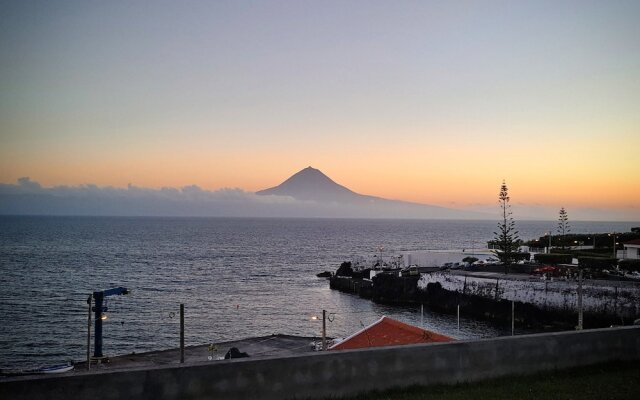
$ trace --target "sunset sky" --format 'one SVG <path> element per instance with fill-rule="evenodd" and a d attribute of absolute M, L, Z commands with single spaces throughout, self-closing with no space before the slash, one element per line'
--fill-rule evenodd
<path fill-rule="evenodd" d="M 234 186 L 250 192 L 274 186 L 304 167 L 313 166 L 358 193 L 457 208 L 495 207 L 501 180 L 507 180 L 514 204 L 529 207 L 606 210 L 634 221 L 640 217 L 640 1 L 193 1 L 104 2 L 85 1 L 3 1 L 0 6 L 0 183 L 12 183 L 25 176 L 45 186 L 92 184 L 104 186 L 180 187 L 193 184 L 211 190 Z"/>

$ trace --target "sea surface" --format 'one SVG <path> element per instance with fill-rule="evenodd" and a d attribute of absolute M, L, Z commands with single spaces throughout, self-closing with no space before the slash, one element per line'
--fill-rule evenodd
<path fill-rule="evenodd" d="M 104 324 L 104 352 L 107 356 L 172 348 L 179 345 L 179 303 L 185 304 L 186 345 L 196 345 L 277 333 L 310 336 L 320 336 L 321 322 L 311 320 L 325 309 L 331 315 L 327 327 L 329 337 L 347 336 L 385 315 L 418 325 L 423 323 L 419 307 L 393 307 L 378 305 L 351 295 L 329 290 L 328 280 L 315 277 L 315 273 L 336 269 L 343 260 L 376 254 L 382 246 L 385 258 L 402 251 L 461 248 L 492 239 L 496 221 L 296 219 L 60 217 L 28 217 L 0 216 L 0 368 L 26 368 L 84 359 L 86 355 L 88 296 L 94 291 L 120 286 L 129 288 L 131 295 L 108 297 L 108 319 Z M 479 322 L 462 317 L 459 331 L 455 317 L 425 311 L 424 327 L 460 339 L 488 337 L 510 334 L 510 328 Z M 572 222 L 572 232 L 577 233 L 628 231 L 639 223 Z M 555 229 L 556 222 L 517 222 L 521 239 L 535 238 Z"/>

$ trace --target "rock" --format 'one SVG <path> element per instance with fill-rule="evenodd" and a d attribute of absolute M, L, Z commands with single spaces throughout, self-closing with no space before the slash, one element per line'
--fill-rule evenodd
<path fill-rule="evenodd" d="M 340 266 L 336 272 L 336 276 L 353 276 L 353 271 L 351 262 L 343 262 Z"/>
<path fill-rule="evenodd" d="M 249 357 L 249 355 L 248 354 L 244 352 L 240 352 L 239 348 L 233 347 L 232 347 L 226 354 L 224 358 L 227 359 L 242 358 Z"/>

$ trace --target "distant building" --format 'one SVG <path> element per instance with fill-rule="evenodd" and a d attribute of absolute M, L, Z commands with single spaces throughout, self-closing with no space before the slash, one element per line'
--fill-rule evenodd
<path fill-rule="evenodd" d="M 400 345 L 441 342 L 449 342 L 455 340 L 449 337 L 439 334 L 383 316 L 381 319 L 357 332 L 341 341 L 329 347 L 329 350 L 340 350 Z"/>
<path fill-rule="evenodd" d="M 640 259 L 640 239 L 636 239 L 625 243 L 623 243 L 624 250 L 623 250 L 621 258 L 626 259 Z"/>
<path fill-rule="evenodd" d="M 404 260 L 406 260 L 405 265 L 406 266 L 416 265 L 420 267 L 439 267 L 447 263 L 459 263 L 466 257 L 471 256 L 484 261 L 494 256 L 492 252 L 486 248 L 470 248 L 472 247 L 459 250 L 434 250 L 412 251 L 403 252 Z"/>

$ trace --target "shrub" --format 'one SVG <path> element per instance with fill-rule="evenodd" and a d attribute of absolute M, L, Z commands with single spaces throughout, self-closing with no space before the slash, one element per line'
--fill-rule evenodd
<path fill-rule="evenodd" d="M 535 261 L 545 264 L 567 264 L 571 263 L 573 258 L 571 254 L 544 254 L 540 253 L 534 255 Z"/>
<path fill-rule="evenodd" d="M 343 262 L 340 266 L 336 272 L 335 276 L 353 276 L 354 271 L 353 271 L 351 262 Z"/>
<path fill-rule="evenodd" d="M 512 253 L 513 258 L 515 262 L 523 260 L 527 261 L 530 260 L 530 253 L 520 252 L 518 253 Z"/>
<path fill-rule="evenodd" d="M 622 269 L 628 271 L 640 271 L 640 260 L 636 259 L 624 259 L 619 261 L 618 266 Z"/>
<path fill-rule="evenodd" d="M 609 258 L 587 257 L 578 257 L 578 263 L 581 268 L 586 268 L 597 269 L 597 270 L 613 268 L 617 265 L 617 258 Z"/>

